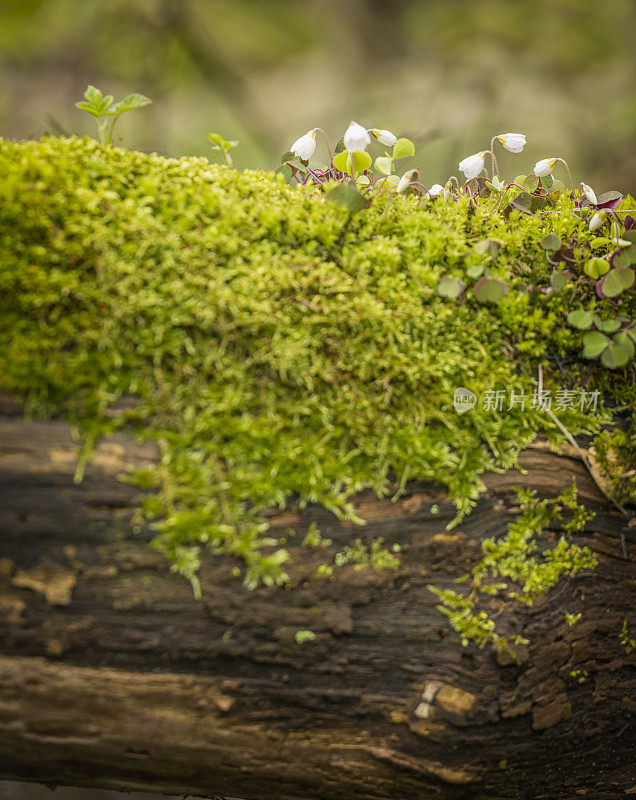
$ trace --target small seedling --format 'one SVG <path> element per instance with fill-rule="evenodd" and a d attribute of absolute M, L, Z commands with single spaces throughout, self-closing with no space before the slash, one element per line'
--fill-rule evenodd
<path fill-rule="evenodd" d="M 235 148 L 239 144 L 239 140 L 225 140 L 220 134 L 214 133 L 207 133 L 206 136 L 212 145 L 212 149 L 221 152 L 224 160 L 228 167 L 233 167 L 233 160 L 228 150 Z"/>
<path fill-rule="evenodd" d="M 137 93 L 129 95 L 115 103 L 112 95 L 104 96 L 100 90 L 89 84 L 84 94 L 84 100 L 76 103 L 76 107 L 80 108 L 95 117 L 97 121 L 99 142 L 109 146 L 112 142 L 113 130 L 116 120 L 125 112 L 149 105 L 152 101 L 143 95 Z"/>

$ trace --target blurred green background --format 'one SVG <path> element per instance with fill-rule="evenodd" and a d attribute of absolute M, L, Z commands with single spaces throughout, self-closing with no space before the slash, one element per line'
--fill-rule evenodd
<path fill-rule="evenodd" d="M 118 98 L 136 90 L 153 99 L 153 106 L 124 116 L 118 123 L 115 136 L 128 146 L 174 154 L 211 154 L 204 133 L 214 130 L 242 142 L 234 152 L 238 166 L 272 168 L 292 141 L 312 126 L 323 126 L 335 143 L 350 119 L 414 138 L 425 183 L 442 182 L 457 169 L 458 159 L 488 146 L 491 135 L 509 131 L 526 133 L 529 144 L 522 156 L 503 155 L 503 172 L 510 177 L 529 170 L 536 159 L 560 154 L 570 161 L 576 179 L 584 179 L 599 191 L 611 188 L 636 192 L 636 1 L 625 0 L 295 0 L 0 0 L 0 136 L 19 138 L 66 132 L 94 135 L 94 120 L 73 107 L 89 82 Z"/>

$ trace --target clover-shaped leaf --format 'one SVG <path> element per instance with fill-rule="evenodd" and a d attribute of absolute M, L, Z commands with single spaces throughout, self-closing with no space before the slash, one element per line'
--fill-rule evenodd
<path fill-rule="evenodd" d="M 614 298 L 633 285 L 635 280 L 634 270 L 627 267 L 615 267 L 609 271 L 599 283 L 599 290 L 602 296 L 609 298 Z"/>
<path fill-rule="evenodd" d="M 413 156 L 415 152 L 415 148 L 413 142 L 406 138 L 399 138 L 395 143 L 393 147 L 393 158 L 396 159 L 409 156 Z"/>
<path fill-rule="evenodd" d="M 393 170 L 393 162 L 392 158 L 385 156 L 381 156 L 375 159 L 375 166 L 378 171 L 384 175 L 387 176 L 391 174 Z"/>
<path fill-rule="evenodd" d="M 443 277 L 438 284 L 437 291 L 440 296 L 455 300 L 463 291 L 465 287 L 464 283 L 459 278 L 453 277 Z"/>
<path fill-rule="evenodd" d="M 589 312 L 582 310 L 574 310 L 569 313 L 567 317 L 568 323 L 574 327 L 581 330 L 587 330 L 591 327 L 593 320 L 593 315 Z"/>
<path fill-rule="evenodd" d="M 551 232 L 542 238 L 540 244 L 543 249 L 547 250 L 554 251 L 558 250 L 561 246 L 561 240 L 555 233 Z"/>
<path fill-rule="evenodd" d="M 611 341 L 603 333 L 596 331 L 590 331 L 583 336 L 583 354 L 586 359 L 597 359 L 607 347 Z"/>
<path fill-rule="evenodd" d="M 607 260 L 599 257 L 594 257 L 585 263 L 584 268 L 584 272 L 590 277 L 597 280 L 607 273 L 610 268 L 610 266 Z"/>
<path fill-rule="evenodd" d="M 325 197 L 330 200 L 349 209 L 350 213 L 356 213 L 367 207 L 367 202 L 364 196 L 359 192 L 349 183 L 342 183 L 326 193 Z"/>
<path fill-rule="evenodd" d="M 621 326 L 621 321 L 617 318 L 613 318 L 605 320 L 601 318 L 597 315 L 593 315 L 594 326 L 595 325 L 597 329 L 605 333 L 612 333 L 618 330 Z"/>
<path fill-rule="evenodd" d="M 482 303 L 496 303 L 504 297 L 510 289 L 504 282 L 491 278 L 486 277 L 479 281 L 473 289 L 473 293 L 477 300 Z"/>

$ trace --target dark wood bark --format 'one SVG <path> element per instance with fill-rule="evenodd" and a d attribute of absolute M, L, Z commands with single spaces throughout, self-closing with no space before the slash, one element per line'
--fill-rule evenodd
<path fill-rule="evenodd" d="M 194 601 L 189 587 L 148 544 L 148 531 L 132 532 L 131 515 L 138 493 L 116 479 L 126 463 L 143 463 L 154 458 L 152 447 L 133 445 L 122 436 L 100 445 L 81 485 L 72 483 L 76 447 L 64 422 L 26 423 L 7 412 L 0 427 L 0 777 L 111 788 L 199 794 L 221 794 L 258 800 L 350 798 L 408 800 L 431 798 L 618 798 L 631 788 L 629 738 L 630 659 L 617 636 L 629 612 L 635 571 L 620 542 L 625 519 L 613 511 L 577 459 L 540 446 L 527 450 L 520 461 L 527 472 L 488 476 L 488 490 L 471 516 L 457 530 L 444 530 L 454 510 L 441 488 L 414 482 L 396 503 L 363 492 L 355 503 L 368 524 L 361 529 L 344 524 L 320 508 L 290 509 L 271 517 L 275 531 L 303 530 L 313 521 L 334 542 L 331 553 L 356 536 L 402 542 L 404 563 L 398 574 L 343 568 L 332 582 L 315 578 L 316 565 L 326 560 L 326 552 L 298 551 L 302 535 L 289 540 L 294 561 L 289 587 L 246 592 L 228 573 L 228 559 L 212 562 L 203 572 L 203 602 Z M 585 505 L 599 512 L 582 539 L 600 554 L 596 572 L 566 581 L 528 610 L 510 609 L 496 620 L 507 630 L 523 633 L 532 644 L 519 650 L 521 666 L 491 652 L 462 647 L 425 586 L 451 586 L 477 552 L 481 537 L 504 533 L 515 512 L 511 488 L 523 484 L 551 496 L 569 486 L 575 475 Z M 297 645 L 294 633 L 309 628 L 317 635 L 310 644 Z M 582 621 L 569 628 L 563 612 L 583 612 Z M 589 676 L 581 685 L 570 678 L 571 669 L 586 670 Z M 628 528 L 624 546 L 633 552 L 633 536 Z"/>

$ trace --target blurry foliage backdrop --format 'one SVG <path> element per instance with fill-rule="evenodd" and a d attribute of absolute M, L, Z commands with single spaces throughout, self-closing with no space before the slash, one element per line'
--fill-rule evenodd
<path fill-rule="evenodd" d="M 504 173 L 512 177 L 542 157 L 561 155 L 569 159 L 576 178 L 583 178 L 596 189 L 636 190 L 636 2 L 632 0 L 241 0 L 0 0 L 0 136 L 19 138 L 52 133 L 94 133 L 94 121 L 73 106 L 90 82 L 117 98 L 134 90 L 150 96 L 155 104 L 123 118 L 115 135 L 128 146 L 174 154 L 211 154 L 204 132 L 217 131 L 242 141 L 235 157 L 239 166 L 274 167 L 293 139 L 318 124 L 336 141 L 350 119 L 412 137 L 418 144 L 416 159 L 427 183 L 445 180 L 462 157 L 486 147 L 492 134 L 509 131 L 526 133 L 530 144 L 522 156 L 503 155 Z"/>

